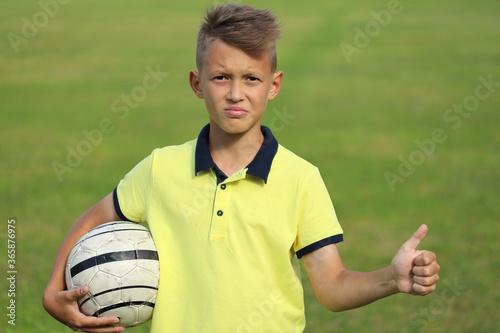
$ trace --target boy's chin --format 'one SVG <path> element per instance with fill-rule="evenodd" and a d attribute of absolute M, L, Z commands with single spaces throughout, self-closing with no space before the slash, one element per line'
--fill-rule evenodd
<path fill-rule="evenodd" d="M 260 123 L 256 123 L 250 124 L 247 122 L 241 120 L 243 119 L 233 119 L 235 120 L 230 120 L 226 122 L 223 124 L 217 124 L 216 126 L 223 132 L 227 134 L 236 135 L 240 135 L 245 134 L 251 132 L 257 128 L 258 128 L 260 133 Z M 213 124 L 211 124 L 212 128 Z"/>

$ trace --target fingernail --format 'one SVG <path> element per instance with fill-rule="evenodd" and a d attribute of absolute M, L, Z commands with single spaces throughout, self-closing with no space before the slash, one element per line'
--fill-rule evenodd
<path fill-rule="evenodd" d="M 80 289 L 81 293 L 84 294 L 85 294 L 85 286 L 82 286 Z"/>

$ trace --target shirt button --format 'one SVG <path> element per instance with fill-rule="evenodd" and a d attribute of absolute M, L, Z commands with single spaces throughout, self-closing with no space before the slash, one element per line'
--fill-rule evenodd
<path fill-rule="evenodd" d="M 222 210 L 218 210 L 217 213 L 218 216 L 222 216 L 223 215 L 223 211 Z"/>
<path fill-rule="evenodd" d="M 225 190 L 226 188 L 226 184 L 222 184 L 221 187 L 222 190 Z"/>

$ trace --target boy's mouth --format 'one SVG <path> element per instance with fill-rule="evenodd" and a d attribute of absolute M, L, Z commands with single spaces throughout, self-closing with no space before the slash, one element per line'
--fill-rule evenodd
<path fill-rule="evenodd" d="M 230 117 L 232 117 L 236 118 L 241 117 L 247 114 L 249 112 L 244 109 L 239 107 L 228 107 L 224 109 L 226 114 Z"/>

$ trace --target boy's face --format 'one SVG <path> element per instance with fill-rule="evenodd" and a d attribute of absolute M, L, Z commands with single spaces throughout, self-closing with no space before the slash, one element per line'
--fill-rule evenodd
<path fill-rule="evenodd" d="M 260 133 L 261 118 L 267 106 L 267 101 L 275 98 L 280 91 L 283 72 L 271 73 L 271 64 L 269 55 L 265 54 L 254 57 L 248 55 L 239 49 L 231 46 L 219 40 L 214 40 L 206 52 L 201 72 L 191 71 L 190 76 L 191 87 L 198 97 L 205 100 L 205 104 L 210 118 L 211 129 L 220 130 L 232 134 L 242 134 L 253 131 Z"/>

